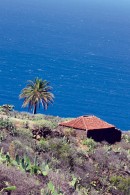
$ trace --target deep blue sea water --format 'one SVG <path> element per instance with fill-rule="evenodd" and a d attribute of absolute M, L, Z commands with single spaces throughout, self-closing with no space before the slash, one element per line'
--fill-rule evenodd
<path fill-rule="evenodd" d="M 50 81 L 55 95 L 55 100 L 53 106 L 49 106 L 49 108 L 46 112 L 41 109 L 39 112 L 64 117 L 74 117 L 87 114 L 93 114 L 115 125 L 122 130 L 126 130 L 130 129 L 130 0 L 124 0 L 107 1 L 101 0 L 14 0 L 0 0 L 0 104 L 14 104 L 16 110 L 27 111 L 21 107 L 22 103 L 18 97 L 21 90 L 26 84 L 27 80 L 33 79 L 37 76 Z"/>

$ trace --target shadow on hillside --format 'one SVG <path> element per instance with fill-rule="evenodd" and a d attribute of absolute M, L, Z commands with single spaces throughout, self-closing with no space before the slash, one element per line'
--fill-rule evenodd
<path fill-rule="evenodd" d="M 110 144 L 114 144 L 115 142 L 119 142 L 121 141 L 121 137 L 122 133 L 121 131 L 115 128 L 109 128 L 109 129 L 93 130 L 87 132 L 87 137 L 90 138 L 94 139 L 97 143 L 98 142 L 106 141 Z"/>

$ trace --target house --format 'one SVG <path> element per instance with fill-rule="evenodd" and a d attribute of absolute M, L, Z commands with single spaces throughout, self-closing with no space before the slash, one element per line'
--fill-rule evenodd
<path fill-rule="evenodd" d="M 96 141 L 100 142 L 102 141 L 106 141 L 109 143 L 114 143 L 121 140 L 121 131 L 116 128 L 115 126 L 108 123 L 95 116 L 81 116 L 81 117 L 60 123 L 59 125 L 64 127 L 73 128 L 75 131 L 77 137 L 83 138 L 88 137 L 88 138 L 92 138 Z"/>

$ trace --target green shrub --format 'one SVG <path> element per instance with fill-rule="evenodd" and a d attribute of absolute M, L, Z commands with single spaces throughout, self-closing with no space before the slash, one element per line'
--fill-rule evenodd
<path fill-rule="evenodd" d="M 4 130 L 2 131 L 0 131 L 0 142 L 1 142 L 5 140 L 6 140 L 7 134 Z"/>
<path fill-rule="evenodd" d="M 1 130 L 6 129 L 8 129 L 10 125 L 10 123 L 8 119 L 6 119 L 0 118 L 0 128 Z"/>
<path fill-rule="evenodd" d="M 126 178 L 124 178 L 121 176 L 112 176 L 110 179 L 111 184 L 116 187 L 116 188 L 122 192 L 124 192 L 126 195 L 128 191 L 129 193 L 130 191 L 130 177 Z"/>
<path fill-rule="evenodd" d="M 17 130 L 17 136 L 21 137 L 23 139 L 27 139 L 28 138 L 32 139 L 32 132 L 28 129 L 24 128 L 20 128 L 18 129 Z"/>
<path fill-rule="evenodd" d="M 32 138 L 30 139 L 27 138 L 29 137 L 22 139 L 15 139 L 13 142 L 15 146 L 16 154 L 23 155 L 25 154 L 30 157 L 33 155 L 34 155 L 35 143 L 33 139 Z"/>
<path fill-rule="evenodd" d="M 7 114 L 11 111 L 13 111 L 14 107 L 13 105 L 6 104 L 1 106 L 0 107 L 0 112 Z"/>
<path fill-rule="evenodd" d="M 11 121 L 8 120 L 10 119 L 6 119 L 0 118 L 0 129 L 3 130 L 5 129 L 13 136 L 17 135 L 16 127 L 14 125 Z"/>
<path fill-rule="evenodd" d="M 51 181 L 49 181 L 49 182 L 46 187 L 47 188 L 41 189 L 41 195 L 63 195 L 63 193 L 59 190 L 57 191 L 55 187 Z"/>
<path fill-rule="evenodd" d="M 64 128 L 64 135 L 67 136 L 74 136 L 75 138 L 76 134 L 76 133 L 74 129 L 70 128 Z"/>
<path fill-rule="evenodd" d="M 41 151 L 48 152 L 49 150 L 49 145 L 48 140 L 47 140 L 43 138 L 37 143 L 36 148 L 36 150 L 39 152 L 43 152 Z"/>
<path fill-rule="evenodd" d="M 16 148 L 20 149 L 24 147 L 26 147 L 22 145 L 24 144 L 19 140 L 14 140 L 13 142 Z"/>
<path fill-rule="evenodd" d="M 43 127 L 47 127 L 53 129 L 57 126 L 57 124 L 48 120 L 42 119 L 44 120 L 38 120 L 34 122 L 34 129 L 38 129 L 37 128 L 39 129 Z"/>
<path fill-rule="evenodd" d="M 34 122 L 40 125 L 41 124 L 46 126 L 46 125 L 52 129 L 56 128 L 58 125 L 60 119 L 58 118 L 60 117 L 48 116 L 41 114 L 36 114 L 33 119 Z"/>
<path fill-rule="evenodd" d="M 122 134 L 124 135 L 122 136 L 126 143 L 130 143 L 130 135 L 126 134 Z"/>
<path fill-rule="evenodd" d="M 49 142 L 49 148 L 53 155 L 57 157 L 58 158 L 62 158 L 64 159 L 70 155 L 70 147 L 68 143 L 67 144 L 66 140 L 62 139 L 53 138 L 55 139 L 51 139 Z"/>
<path fill-rule="evenodd" d="M 0 163 L 5 163 L 6 161 L 6 157 L 3 152 L 3 148 L 0 148 Z"/>
<path fill-rule="evenodd" d="M 83 139 L 82 144 L 87 146 L 89 149 L 90 150 L 91 150 L 95 149 L 97 144 L 96 143 L 92 138 L 88 138 L 84 140 Z"/>

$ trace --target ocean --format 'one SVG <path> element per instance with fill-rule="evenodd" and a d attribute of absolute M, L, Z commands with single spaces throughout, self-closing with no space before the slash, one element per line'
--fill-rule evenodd
<path fill-rule="evenodd" d="M 47 111 L 41 109 L 37 112 L 62 117 L 76 117 L 82 115 L 92 114 L 97 116 L 116 126 L 122 130 L 130 130 L 130 13 L 130 1 L 126 0 L 105 1 L 103 0 L 29 0 L 0 0 L 0 105 L 5 104 L 13 104 L 16 110 L 23 111 L 28 111 L 21 107 L 23 101 L 19 99 L 19 95 L 23 87 L 25 87 L 27 80 L 31 80 L 38 76 L 39 77 L 48 80 L 53 88 L 53 92 L 55 96 L 54 104 L 49 106 Z"/>

